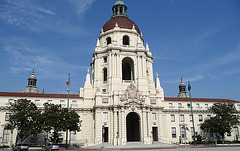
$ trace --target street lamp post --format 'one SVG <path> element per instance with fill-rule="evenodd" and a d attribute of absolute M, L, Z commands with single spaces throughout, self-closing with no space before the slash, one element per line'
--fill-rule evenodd
<path fill-rule="evenodd" d="M 190 81 L 188 81 L 188 87 L 190 98 L 191 111 L 192 119 L 193 128 L 194 138 L 194 144 L 196 147 L 195 133 L 194 120 L 193 112 L 192 105 L 191 92 L 191 88 Z"/>

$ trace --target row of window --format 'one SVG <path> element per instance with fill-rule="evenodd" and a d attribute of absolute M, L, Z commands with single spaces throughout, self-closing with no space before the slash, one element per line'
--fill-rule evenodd
<path fill-rule="evenodd" d="M 124 37 L 123 35 L 123 39 L 122 44 L 125 45 L 130 45 L 130 40 L 129 36 L 125 35 Z M 111 37 L 107 37 L 106 39 L 107 45 L 112 43 Z"/>
<path fill-rule="evenodd" d="M 72 100 L 72 102 L 71 106 L 73 107 L 77 107 L 77 100 Z M 66 102 L 65 104 L 65 100 L 60 100 L 60 104 L 63 106 L 65 106 Z M 37 106 L 40 105 L 40 100 L 35 100 L 35 102 L 34 102 Z M 14 103 L 14 99 L 9 99 L 8 102 L 8 104 L 13 103 Z M 53 100 L 47 100 L 46 104 L 47 103 L 52 104 L 53 102 Z"/>
<path fill-rule="evenodd" d="M 178 108 L 184 108 L 183 104 L 182 103 L 178 103 Z M 175 106 L 173 106 L 173 103 L 169 103 L 169 108 L 175 108 Z M 199 103 L 196 103 L 196 107 L 198 108 L 202 108 Z M 191 107 L 190 103 L 187 103 L 187 107 L 190 108 Z M 209 107 L 208 104 L 205 104 L 205 108 L 208 108 Z"/>
<path fill-rule="evenodd" d="M 181 114 L 179 118 L 180 123 L 181 122 L 185 122 L 185 118 L 183 114 Z M 171 122 L 175 122 L 175 114 L 171 114 L 170 117 L 171 115 Z M 199 122 L 202 122 L 203 120 L 203 116 L 202 115 L 198 115 Z M 190 122 L 192 122 L 192 115 L 189 115 Z M 207 116 L 206 120 L 211 118 L 211 115 L 207 115 Z"/>
<path fill-rule="evenodd" d="M 194 135 L 193 131 L 193 127 L 190 127 L 190 131 L 188 128 L 189 127 L 181 127 L 180 134 L 181 138 L 185 138 L 186 136 L 186 132 L 189 131 L 192 133 L 191 134 L 192 137 Z M 171 127 L 172 138 L 177 138 L 176 127 Z M 239 136 L 239 132 L 238 127 L 234 127 L 236 128 L 233 128 L 233 133 L 235 133 L 235 135 Z M 231 136 L 232 134 L 231 133 L 227 133 L 227 136 Z"/>

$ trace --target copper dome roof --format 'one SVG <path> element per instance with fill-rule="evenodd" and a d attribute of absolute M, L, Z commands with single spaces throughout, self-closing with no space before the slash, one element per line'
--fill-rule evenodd
<path fill-rule="evenodd" d="M 117 22 L 119 28 L 132 29 L 134 24 L 136 30 L 140 35 L 140 31 L 137 25 L 131 20 L 128 17 L 120 16 L 119 17 L 115 17 L 111 18 L 108 22 L 107 21 L 103 27 L 103 31 L 105 32 L 109 30 L 114 29 L 114 28 Z"/>

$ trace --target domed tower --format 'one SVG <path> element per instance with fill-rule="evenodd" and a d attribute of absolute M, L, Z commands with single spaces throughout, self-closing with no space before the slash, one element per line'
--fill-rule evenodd
<path fill-rule="evenodd" d="M 156 83 L 153 79 L 153 57 L 150 51 L 148 43 L 144 47 L 144 40 L 138 26 L 127 16 L 127 8 L 123 1 L 118 0 L 112 7 L 113 12 L 110 20 L 105 23 L 102 28 L 94 51 L 91 63 L 91 70 L 92 78 L 91 80 L 89 70 L 87 73 L 84 88 L 80 88 L 80 97 L 82 97 L 85 103 L 89 105 L 92 104 L 94 121 L 94 141 L 96 144 L 102 141 L 102 136 L 101 131 L 104 126 L 105 134 L 104 139 L 110 143 L 116 145 L 124 145 L 129 141 L 139 141 L 146 144 L 152 144 L 152 139 L 151 137 L 152 129 L 150 121 L 153 107 L 155 114 L 159 114 L 159 119 L 161 118 L 164 98 L 164 92 L 160 84 L 158 74 L 156 74 Z M 160 139 L 163 135 L 161 125 L 155 122 L 153 133 L 155 137 L 154 140 Z M 134 131 L 134 135 L 130 133 Z"/>
<path fill-rule="evenodd" d="M 38 93 L 39 92 L 36 85 L 37 79 L 34 73 L 34 68 L 32 72 L 32 73 L 28 79 L 28 85 L 25 89 L 24 92 L 29 93 Z"/>
<path fill-rule="evenodd" d="M 92 82 L 94 89 L 101 92 L 113 94 L 114 91 L 125 90 L 131 83 L 135 85 L 139 91 L 145 94 L 156 94 L 156 90 L 153 78 L 153 70 L 152 65 L 153 61 L 153 57 L 149 49 L 148 43 L 145 48 L 144 44 L 143 46 L 144 40 L 140 31 L 140 30 L 136 24 L 128 17 L 127 12 L 127 8 L 123 1 L 118 0 L 112 8 L 113 13 L 111 19 L 105 23 L 97 40 L 97 44 L 94 52 L 91 64 L 92 70 Z M 163 99 L 163 90 L 158 94 L 161 94 Z"/>
<path fill-rule="evenodd" d="M 181 76 L 181 81 L 179 85 L 179 92 L 178 97 L 181 98 L 189 98 L 189 96 L 187 92 L 186 91 L 186 85 L 183 83 L 182 78 Z"/>

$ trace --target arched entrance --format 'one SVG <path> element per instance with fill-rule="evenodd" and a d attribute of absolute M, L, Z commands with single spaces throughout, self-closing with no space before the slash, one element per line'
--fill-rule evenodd
<path fill-rule="evenodd" d="M 127 136 L 127 142 L 134 141 L 140 141 L 140 118 L 138 114 L 134 112 L 132 112 L 128 114 L 126 118 L 126 122 Z"/>

